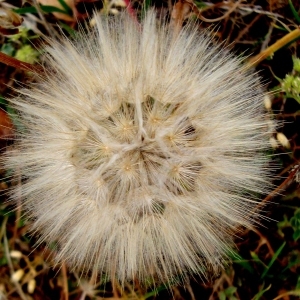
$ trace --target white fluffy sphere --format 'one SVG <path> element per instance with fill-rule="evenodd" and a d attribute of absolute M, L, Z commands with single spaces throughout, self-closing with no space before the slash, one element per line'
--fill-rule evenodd
<path fill-rule="evenodd" d="M 210 38 L 198 31 L 195 26 L 189 25 L 175 37 L 166 25 L 157 25 L 155 13 L 148 12 L 140 27 L 126 15 L 113 19 L 97 17 L 96 32 L 81 33 L 75 42 L 65 38 L 61 41 L 52 41 L 46 53 L 47 74 L 29 87 L 20 91 L 20 96 L 11 101 L 18 112 L 21 124 L 14 150 L 6 154 L 6 166 L 21 172 L 23 183 L 20 189 L 15 186 L 12 198 L 20 197 L 28 216 L 33 220 L 33 230 L 40 232 L 40 241 L 57 242 L 57 261 L 65 261 L 75 269 L 85 270 L 94 269 L 122 282 L 137 279 L 143 282 L 150 278 L 164 282 L 179 275 L 184 278 L 189 273 L 205 275 L 208 269 L 217 271 L 222 265 L 237 226 L 249 226 L 253 220 L 252 209 L 258 204 L 254 195 L 266 191 L 267 179 L 265 150 L 269 148 L 269 132 L 263 106 L 264 95 L 256 76 L 248 72 L 239 59 L 235 58 L 224 49 L 214 46 Z"/>

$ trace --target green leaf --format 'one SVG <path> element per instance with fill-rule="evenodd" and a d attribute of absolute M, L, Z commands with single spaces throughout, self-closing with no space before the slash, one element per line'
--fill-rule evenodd
<path fill-rule="evenodd" d="M 71 37 L 75 37 L 75 36 L 77 33 L 78 32 L 66 24 L 62 22 L 59 22 L 59 26 L 68 32 L 68 33 Z"/>
<path fill-rule="evenodd" d="M 197 7 L 202 9 L 208 7 L 208 6 L 205 2 L 201 1 L 195 1 L 195 3 Z"/>
<path fill-rule="evenodd" d="M 19 117 L 15 110 L 9 105 L 7 105 L 6 110 L 10 118 L 13 123 L 14 127 L 20 132 L 24 132 L 25 129 L 23 125 L 20 121 Z"/>
<path fill-rule="evenodd" d="M 37 50 L 30 45 L 23 45 L 21 48 L 16 51 L 15 58 L 21 61 L 23 61 L 32 64 L 36 62 L 37 61 L 40 54 Z"/>
<path fill-rule="evenodd" d="M 40 5 L 41 10 L 46 13 L 51 13 L 58 12 L 69 15 L 65 10 L 58 8 L 54 6 L 44 5 Z M 32 13 L 37 13 L 37 11 L 36 7 L 32 6 L 28 7 L 27 7 L 15 9 L 13 11 L 19 14 Z"/>
<path fill-rule="evenodd" d="M 0 104 L 7 106 L 5 105 L 7 105 L 7 101 L 1 96 L 0 97 Z"/>
<path fill-rule="evenodd" d="M 151 6 L 151 0 L 145 0 L 144 3 L 144 10 L 147 11 Z"/>
<path fill-rule="evenodd" d="M 64 0 L 58 0 L 58 1 L 61 5 L 63 8 L 65 12 L 66 13 L 71 16 L 73 15 L 73 11 L 72 10 Z"/>
<path fill-rule="evenodd" d="M 261 279 L 265 278 L 265 277 L 267 274 L 269 270 L 282 251 L 286 244 L 286 242 L 284 242 L 278 249 L 274 254 L 270 262 L 266 268 L 265 269 L 262 275 L 261 274 Z"/>
<path fill-rule="evenodd" d="M 300 237 L 300 230 L 299 229 L 297 230 L 293 233 L 293 237 L 294 241 L 297 241 Z"/>
<path fill-rule="evenodd" d="M 300 276 L 298 276 L 296 287 L 296 290 L 300 290 Z"/>
<path fill-rule="evenodd" d="M 232 296 L 237 290 L 237 288 L 233 286 L 229 286 L 231 287 L 228 287 L 225 291 L 226 296 Z"/>
<path fill-rule="evenodd" d="M 4 44 L 3 44 L 1 48 L 1 52 L 2 52 L 10 56 L 14 56 L 14 54 L 16 50 L 14 46 L 10 43 L 6 43 Z"/>
<path fill-rule="evenodd" d="M 32 13 L 37 13 L 37 9 L 35 7 L 31 6 L 30 7 L 26 7 L 22 8 L 13 9 L 14 12 L 19 14 Z"/>
<path fill-rule="evenodd" d="M 267 268 L 267 267 L 263 261 L 261 260 L 260 259 L 256 253 L 252 251 L 250 251 L 250 254 L 254 261 L 258 263 L 259 263 L 265 267 L 263 268 Z"/>
<path fill-rule="evenodd" d="M 249 260 L 244 259 L 237 253 L 232 253 L 231 252 L 230 257 L 233 263 L 239 264 L 241 266 L 250 273 L 253 274 L 254 274 L 254 270 L 249 261 Z"/>
<path fill-rule="evenodd" d="M 219 300 L 226 300 L 226 295 L 224 291 L 222 291 L 218 293 Z"/>
<path fill-rule="evenodd" d="M 259 300 L 263 294 L 271 288 L 271 283 L 268 287 L 258 292 L 252 299 L 253 300 Z"/>
<path fill-rule="evenodd" d="M 1 257 L 0 260 L 0 266 L 6 265 L 7 263 L 7 258 L 5 257 Z"/>
<path fill-rule="evenodd" d="M 23 227 L 26 223 L 24 219 L 20 218 L 17 222 L 17 228 L 19 228 Z"/>
<path fill-rule="evenodd" d="M 13 210 L 6 208 L 2 208 L 4 209 L 0 209 L 0 216 L 3 216 L 10 217 L 15 215 L 15 212 Z"/>
<path fill-rule="evenodd" d="M 289 0 L 289 4 L 292 12 L 297 22 L 300 24 L 300 17 L 293 4 L 291 0 Z"/>
<path fill-rule="evenodd" d="M 290 261 L 290 263 L 283 269 L 282 273 L 286 272 L 286 271 L 295 266 L 296 266 L 300 265 L 300 259 L 297 257 L 296 256 L 294 260 L 293 257 Z"/>
<path fill-rule="evenodd" d="M 167 286 L 164 284 L 162 285 L 157 288 L 156 288 L 153 290 L 145 294 L 143 297 L 144 300 L 157 295 L 160 292 L 167 289 Z"/>
<path fill-rule="evenodd" d="M 151 7 L 151 4 L 152 0 L 145 0 L 142 7 L 142 19 L 144 19 L 147 12 Z"/>

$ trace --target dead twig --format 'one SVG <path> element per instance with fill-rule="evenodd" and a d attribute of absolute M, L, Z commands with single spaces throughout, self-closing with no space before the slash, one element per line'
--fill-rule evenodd
<path fill-rule="evenodd" d="M 28 71 L 39 74 L 43 74 L 44 72 L 44 68 L 40 65 L 34 65 L 29 63 L 23 62 L 17 59 L 7 55 L 4 53 L 0 52 L 0 62 L 12 67 L 16 68 L 21 70 Z"/>
<path fill-rule="evenodd" d="M 255 207 L 254 212 L 255 212 L 258 210 L 268 202 L 274 197 L 280 193 L 281 191 L 286 190 L 286 189 L 289 185 L 293 183 L 296 178 L 297 175 L 300 171 L 300 165 L 295 165 L 295 166 L 292 170 L 287 178 L 276 188 L 270 193 Z"/>
<path fill-rule="evenodd" d="M 64 300 L 68 300 L 69 299 L 68 286 L 68 282 L 67 271 L 66 264 L 64 263 L 62 263 L 61 269 L 63 280 L 63 286 Z"/>
<path fill-rule="evenodd" d="M 250 67 L 254 67 L 256 66 L 265 59 L 270 56 L 275 52 L 288 44 L 296 39 L 300 38 L 300 26 L 277 41 L 272 45 L 257 55 L 253 57 L 248 60 L 248 66 Z"/>

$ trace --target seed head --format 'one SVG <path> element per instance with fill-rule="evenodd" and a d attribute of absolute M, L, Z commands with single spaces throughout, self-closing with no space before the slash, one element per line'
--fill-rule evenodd
<path fill-rule="evenodd" d="M 257 77 L 242 68 L 240 59 L 235 58 L 224 49 L 213 45 L 213 41 L 190 24 L 175 37 L 166 25 L 157 25 L 155 14 L 149 11 L 140 27 L 126 15 L 113 19 L 96 18 L 96 32 L 81 33 L 77 40 L 52 41 L 47 49 L 46 60 L 48 67 L 47 74 L 29 87 L 20 91 L 20 96 L 11 101 L 18 112 L 21 124 L 15 148 L 6 155 L 6 166 L 21 172 L 23 183 L 20 190 L 15 187 L 12 198 L 21 197 L 26 212 L 33 221 L 33 230 L 40 232 L 40 241 L 57 242 L 57 262 L 66 261 L 71 267 L 85 271 L 94 269 L 122 282 L 137 279 L 143 282 L 150 278 L 164 282 L 179 275 L 184 278 L 190 273 L 204 275 L 210 270 L 217 271 L 223 264 L 237 226 L 249 226 L 253 220 L 252 209 L 258 204 L 253 194 L 265 192 L 267 179 L 265 150 L 269 148 L 268 123 L 263 111 L 263 95 Z"/>

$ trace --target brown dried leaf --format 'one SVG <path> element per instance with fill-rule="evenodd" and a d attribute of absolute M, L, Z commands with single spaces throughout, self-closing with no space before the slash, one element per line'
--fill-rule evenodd
<path fill-rule="evenodd" d="M 191 5 L 190 1 L 183 0 L 179 0 L 174 6 L 172 10 L 170 26 L 173 27 L 175 33 L 178 33 L 180 30 L 182 26 L 183 22 L 188 16 L 188 13 L 189 15 L 191 9 Z"/>
<path fill-rule="evenodd" d="M 11 139 L 13 136 L 14 131 L 12 122 L 10 118 L 6 112 L 0 109 L 0 140 L 7 139 Z"/>
<path fill-rule="evenodd" d="M 9 9 L 4 8 L 0 8 L 0 33 L 1 33 L 5 35 L 9 35 L 18 33 L 18 29 L 16 27 L 20 26 L 22 24 L 23 20 L 23 19 L 21 16 Z"/>

